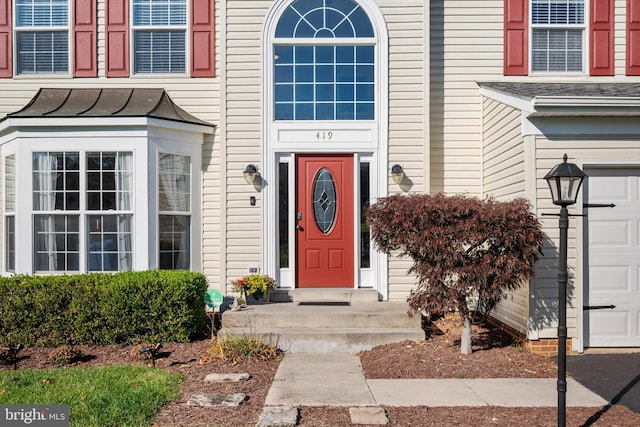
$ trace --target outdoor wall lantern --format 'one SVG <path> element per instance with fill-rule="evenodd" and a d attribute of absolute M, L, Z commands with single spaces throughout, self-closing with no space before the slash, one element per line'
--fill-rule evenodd
<path fill-rule="evenodd" d="M 394 184 L 400 185 L 402 182 L 404 178 L 405 174 L 401 165 L 397 164 L 396 164 L 392 166 L 391 170 L 391 174 L 392 180 L 396 183 Z"/>
<path fill-rule="evenodd" d="M 567 339 L 566 310 L 567 299 L 566 288 L 568 276 L 567 271 L 567 234 L 569 217 L 567 206 L 575 204 L 582 181 L 587 176 L 576 164 L 568 163 L 566 153 L 563 158 L 563 163 L 554 166 L 544 177 L 550 188 L 554 204 L 561 206 L 560 214 L 551 214 L 559 217 L 560 240 L 559 245 L 558 282 L 558 376 L 557 384 L 558 400 L 558 427 L 566 427 L 566 392 L 567 388 L 566 375 L 566 343 Z"/>
<path fill-rule="evenodd" d="M 247 183 L 248 184 L 253 185 L 256 181 L 259 174 L 257 168 L 254 164 L 248 164 L 243 172 L 244 178 Z"/>

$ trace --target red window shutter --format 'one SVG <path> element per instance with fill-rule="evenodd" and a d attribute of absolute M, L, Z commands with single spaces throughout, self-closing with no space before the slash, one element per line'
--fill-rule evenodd
<path fill-rule="evenodd" d="M 213 77 L 215 56 L 214 51 L 214 0 L 192 0 L 191 33 L 191 77 Z"/>
<path fill-rule="evenodd" d="M 97 25 L 96 4 L 96 0 L 75 0 L 74 5 L 74 30 L 73 37 L 74 43 L 73 47 L 74 69 L 74 77 L 97 77 Z"/>
<path fill-rule="evenodd" d="M 504 0 L 504 75 L 528 75 L 528 0 Z"/>
<path fill-rule="evenodd" d="M 129 77 L 129 49 L 128 6 L 129 8 L 128 0 L 106 0 L 106 23 L 106 77 Z"/>
<path fill-rule="evenodd" d="M 0 0 L 0 78 L 7 78 L 12 77 L 13 66 L 12 61 L 12 0 Z"/>
<path fill-rule="evenodd" d="M 640 75 L 640 0 L 627 0 L 627 14 L 626 43 L 626 74 L 632 76 Z"/>
<path fill-rule="evenodd" d="M 590 0 L 591 9 L 590 14 L 591 19 L 590 32 L 590 75 L 597 76 L 610 76 L 614 75 L 614 19 L 613 0 Z"/>

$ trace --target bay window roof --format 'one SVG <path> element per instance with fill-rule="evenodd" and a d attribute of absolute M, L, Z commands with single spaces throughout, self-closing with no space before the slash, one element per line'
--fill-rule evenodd
<path fill-rule="evenodd" d="M 210 127 L 214 126 L 190 114 L 175 104 L 166 91 L 161 88 L 41 88 L 25 107 L 0 119 L 0 122 L 8 118 L 103 118 L 148 117 Z"/>

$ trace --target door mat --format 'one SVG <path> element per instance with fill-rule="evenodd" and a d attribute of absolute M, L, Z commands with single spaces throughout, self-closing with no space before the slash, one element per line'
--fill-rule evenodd
<path fill-rule="evenodd" d="M 308 306 L 350 306 L 350 302 L 346 301 L 302 301 L 297 303 L 299 304 L 297 305 Z"/>

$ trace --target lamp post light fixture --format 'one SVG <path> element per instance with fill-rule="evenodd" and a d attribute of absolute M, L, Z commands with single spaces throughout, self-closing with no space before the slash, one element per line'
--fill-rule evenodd
<path fill-rule="evenodd" d="M 553 167 L 544 177 L 550 188 L 554 204 L 562 207 L 559 216 L 560 239 L 559 246 L 558 281 L 558 378 L 557 382 L 558 402 L 558 427 L 566 427 L 566 392 L 567 388 L 566 375 L 566 347 L 567 335 L 566 314 L 567 294 L 566 289 L 568 277 L 567 268 L 567 234 L 569 217 L 567 206 L 575 204 L 582 181 L 587 176 L 576 164 L 568 163 L 566 153 L 563 158 L 563 162 Z"/>

